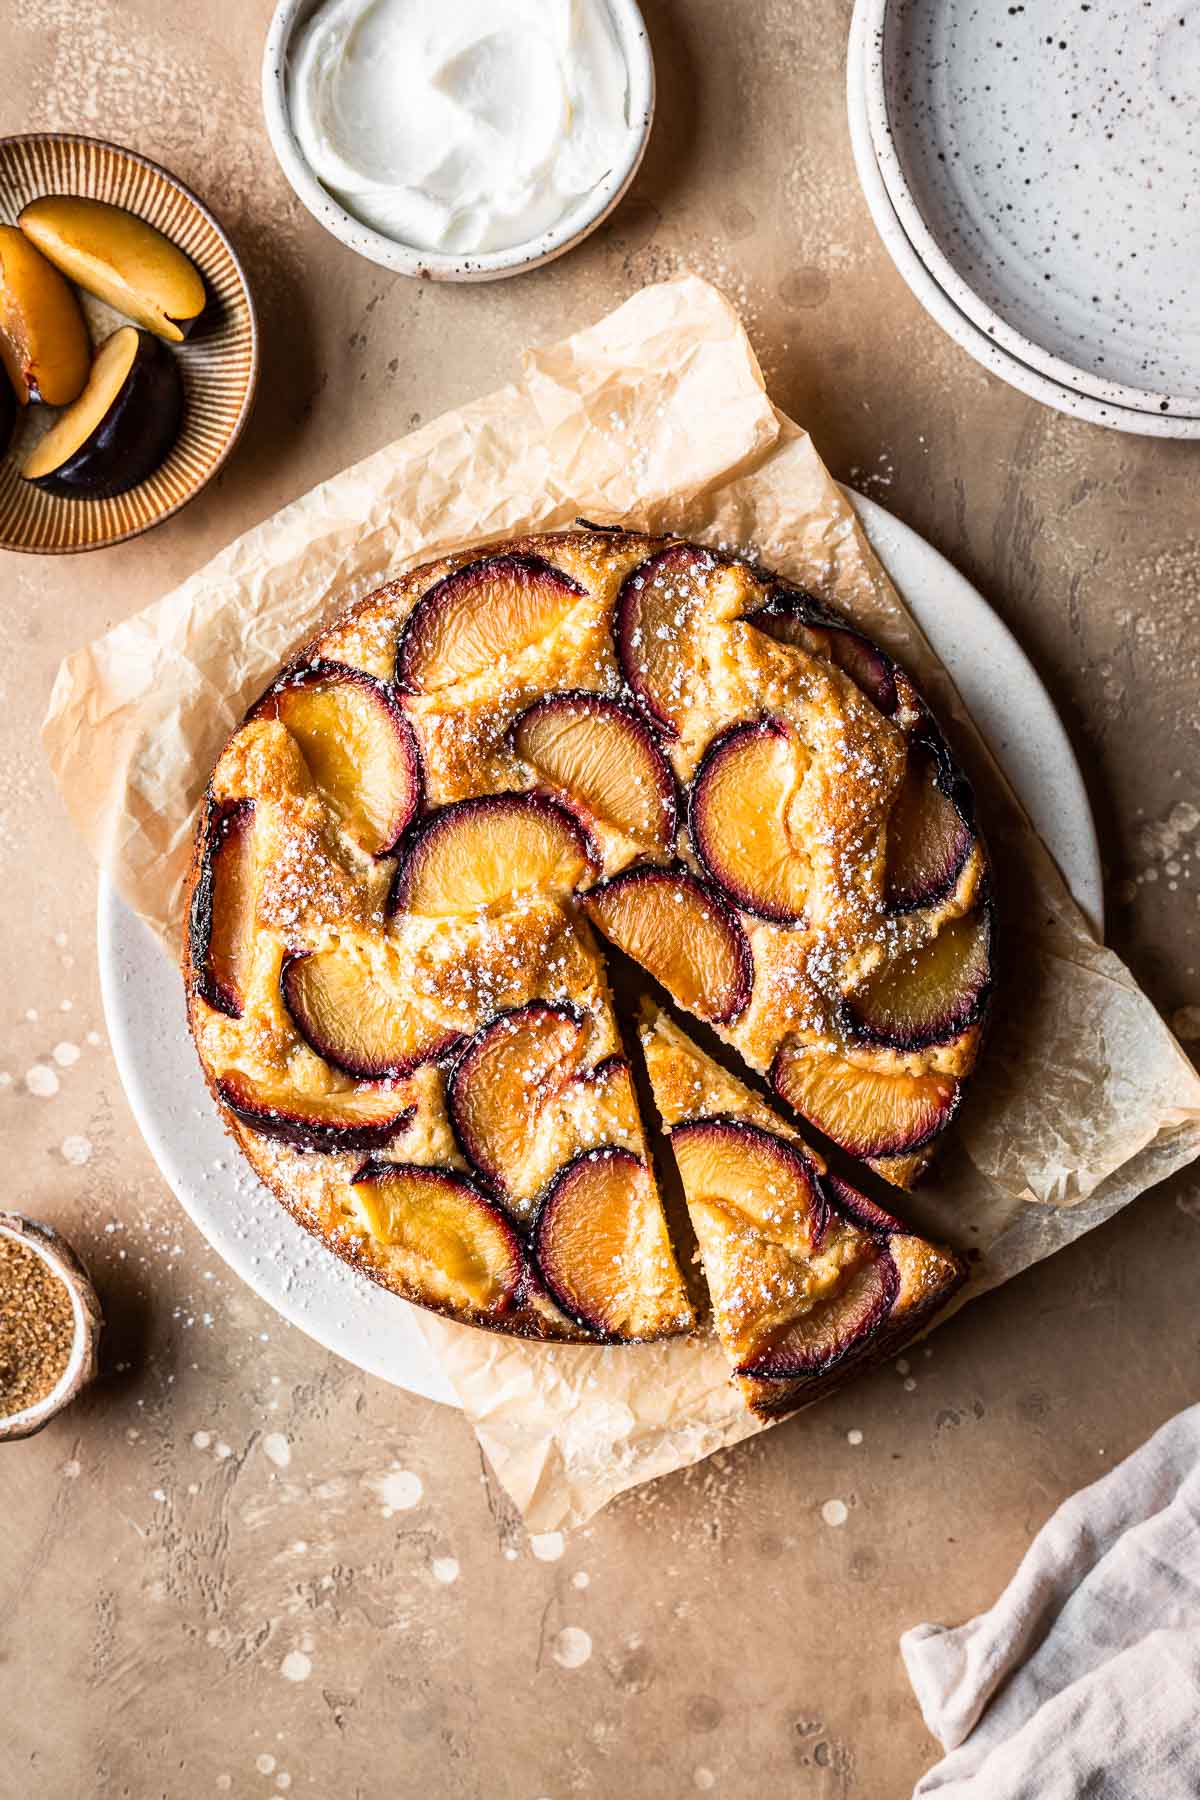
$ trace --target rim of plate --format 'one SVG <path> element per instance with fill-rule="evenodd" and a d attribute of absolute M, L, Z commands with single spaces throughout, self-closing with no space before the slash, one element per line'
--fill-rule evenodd
<path fill-rule="evenodd" d="M 575 247 L 605 220 L 628 191 L 641 164 L 651 134 L 656 102 L 655 68 L 648 31 L 637 0 L 603 0 L 613 24 L 628 71 L 628 147 L 584 202 L 570 210 L 555 226 L 524 243 L 494 251 L 462 255 L 413 247 L 380 233 L 348 212 L 319 180 L 303 152 L 290 122 L 288 55 L 293 34 L 313 13 L 322 0 L 280 0 L 268 27 L 261 68 L 261 97 L 269 139 L 284 175 L 307 210 L 331 235 L 368 260 L 408 277 L 457 282 L 478 282 L 507 278 L 538 268 Z"/>
<path fill-rule="evenodd" d="M 22 554 L 41 555 L 80 554 L 112 547 L 152 531 L 187 506 L 223 468 L 240 440 L 255 402 L 260 371 L 260 347 L 257 309 L 245 267 L 220 220 L 188 185 L 155 160 L 106 138 L 68 131 L 36 131 L 0 136 L 0 156 L 8 146 L 54 143 L 76 144 L 107 152 L 117 158 L 147 170 L 181 195 L 203 219 L 222 245 L 237 279 L 248 325 L 248 374 L 242 401 L 223 446 L 196 485 L 149 520 L 91 542 L 45 545 L 4 542 L 0 548 Z"/>
<path fill-rule="evenodd" d="M 1182 400 L 1168 393 L 1105 380 L 1053 353 L 1006 322 L 959 273 L 926 221 L 910 185 L 892 129 L 885 76 L 888 17 L 894 0 L 857 0 L 855 22 L 861 17 L 864 103 L 873 150 L 890 203 L 915 252 L 947 299 L 987 337 L 1027 367 L 1050 378 L 1069 392 L 1148 417 L 1192 423 L 1200 433 L 1200 409 L 1194 396 Z M 1193 434 L 1145 431 L 1145 435 L 1184 436 Z"/>
<path fill-rule="evenodd" d="M 856 0 L 849 38 L 847 60 L 847 108 L 851 145 L 860 186 L 879 236 L 906 285 L 937 324 L 975 361 L 1015 389 L 1055 410 L 1105 428 L 1136 435 L 1183 440 L 1200 438 L 1200 420 L 1169 414 L 1149 413 L 1102 402 L 1029 366 L 974 324 L 940 287 L 909 238 L 893 204 L 880 169 L 868 116 L 866 68 L 870 23 L 879 0 Z"/>

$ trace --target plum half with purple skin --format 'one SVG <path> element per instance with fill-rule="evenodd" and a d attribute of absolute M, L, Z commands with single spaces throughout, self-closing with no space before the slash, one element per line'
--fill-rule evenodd
<path fill-rule="evenodd" d="M 891 913 L 903 913 L 937 904 L 952 893 L 976 842 L 971 823 L 971 797 L 965 782 L 955 769 L 943 744 L 928 738 L 911 741 L 905 775 L 888 821 L 885 885 L 885 903 Z"/>
<path fill-rule="evenodd" d="M 993 982 L 992 949 L 992 908 L 986 901 L 972 913 L 942 925 L 937 934 L 916 949 L 894 957 L 842 1002 L 850 1033 L 861 1041 L 887 1045 L 908 1051 L 949 1042 L 983 1019 Z"/>
<path fill-rule="evenodd" d="M 534 1254 L 547 1291 L 567 1316 L 606 1343 L 642 1341 L 688 1330 L 694 1317 L 675 1259 L 653 1179 L 644 1160 L 627 1149 L 606 1144 L 581 1153 L 557 1173 L 544 1194 L 533 1227 Z"/>
<path fill-rule="evenodd" d="M 242 1018 L 245 1002 L 245 981 L 254 941 L 253 835 L 255 808 L 253 800 L 243 799 L 209 807 L 189 916 L 189 952 L 197 992 L 209 1006 L 233 1019 Z"/>
<path fill-rule="evenodd" d="M 588 916 L 613 943 L 639 963 L 685 1008 L 714 1023 L 731 1023 L 744 1011 L 753 990 L 754 964 L 750 944 L 735 912 L 716 891 L 685 868 L 639 864 L 592 889 L 583 899 Z"/>
<path fill-rule="evenodd" d="M 324 1061 L 358 1079 L 398 1078 L 448 1054 L 460 1042 L 462 1033 L 428 1014 L 414 996 L 401 964 L 389 954 L 389 944 L 374 947 L 346 938 L 332 949 L 288 957 L 281 972 L 281 989 L 286 1008 L 304 1040 Z"/>
<path fill-rule="evenodd" d="M 597 858 L 576 818 L 553 799 L 525 792 L 479 796 L 450 804 L 428 815 L 409 838 L 391 890 L 388 910 L 430 917 L 458 916 L 534 893 L 565 899 L 589 875 Z"/>
<path fill-rule="evenodd" d="M 961 1085 L 950 1075 L 881 1071 L 854 1063 L 846 1057 L 816 1045 L 795 1045 L 782 1047 L 774 1060 L 770 1079 L 775 1091 L 801 1116 L 848 1153 L 861 1159 L 903 1156 L 918 1151 L 945 1129 L 958 1105 Z"/>
<path fill-rule="evenodd" d="M 366 854 L 378 858 L 393 854 L 420 805 L 422 783 L 419 754 L 412 728 L 392 690 L 369 673 L 337 662 L 320 660 L 283 675 L 252 708 L 248 718 L 277 718 L 296 741 L 318 792 L 338 823 Z"/>
<path fill-rule="evenodd" d="M 373 1240 L 387 1251 L 390 1265 L 414 1296 L 436 1308 L 480 1322 L 492 1323 L 506 1316 L 518 1302 L 527 1283 L 527 1261 L 520 1238 L 506 1217 L 470 1180 L 455 1170 L 414 1164 L 367 1161 L 350 1182 L 355 1201 Z"/>
<path fill-rule="evenodd" d="M 890 716 L 897 710 L 898 698 L 894 668 L 890 659 L 844 619 L 805 590 L 794 588 L 775 589 L 765 605 L 746 616 L 746 621 L 781 643 L 794 645 L 841 668 L 882 714 Z"/>
<path fill-rule="evenodd" d="M 622 672 L 636 699 L 667 740 L 676 739 L 689 707 L 689 688 L 694 675 L 694 642 L 697 622 L 711 596 L 713 582 L 730 564 L 730 558 L 692 544 L 676 543 L 657 552 L 627 575 L 618 596 L 614 617 L 615 645 Z"/>
<path fill-rule="evenodd" d="M 447 1084 L 447 1105 L 461 1148 L 483 1177 L 502 1195 L 519 1175 L 545 1106 L 552 1104 L 579 1067 L 588 1033 L 585 1015 L 575 1006 L 536 1000 L 502 1014 L 488 1023 L 465 1048 Z"/>
<path fill-rule="evenodd" d="M 179 433 L 184 407 L 184 385 L 177 362 L 165 345 L 151 333 L 126 324 L 113 332 L 98 349 L 82 394 L 59 417 L 25 461 L 22 476 L 46 493 L 63 498 L 105 499 L 115 497 L 145 481 L 165 460 Z"/>
<path fill-rule="evenodd" d="M 383 1149 L 410 1126 L 416 1110 L 392 1089 L 365 1087 L 321 1094 L 301 1094 L 284 1079 L 271 1082 L 258 1081 L 241 1071 L 231 1071 L 217 1080 L 217 1096 L 239 1119 L 263 1135 L 306 1149 L 327 1152 L 366 1152 Z"/>
<path fill-rule="evenodd" d="M 809 874 L 808 861 L 787 830 L 788 809 L 803 774 L 790 733 L 782 721 L 768 718 L 734 725 L 716 737 L 705 752 L 692 783 L 689 805 L 689 831 L 695 854 L 707 872 L 740 909 L 780 924 L 794 923 L 803 917 Z"/>
<path fill-rule="evenodd" d="M 512 746 L 543 780 L 596 819 L 602 820 L 649 849 L 670 854 L 678 826 L 674 775 L 643 720 L 628 705 L 584 690 L 550 694 L 524 711 L 512 726 Z"/>
<path fill-rule="evenodd" d="M 579 582 L 540 556 L 510 552 L 475 561 L 443 577 L 423 594 L 403 629 L 397 651 L 396 682 L 403 693 L 427 695 L 489 670 L 547 636 L 588 593 Z"/>

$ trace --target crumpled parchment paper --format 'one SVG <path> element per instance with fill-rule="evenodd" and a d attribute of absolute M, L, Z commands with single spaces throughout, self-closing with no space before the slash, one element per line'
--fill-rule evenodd
<path fill-rule="evenodd" d="M 999 885 L 1002 960 L 1020 979 L 1001 986 L 990 1041 L 968 1099 L 930 1178 L 898 1206 L 915 1225 L 977 1255 L 959 1305 L 1086 1232 L 1200 1152 L 1200 1078 L 1128 971 L 1095 938 L 935 658 L 871 552 L 848 501 L 824 468 L 807 434 L 773 407 L 736 312 L 708 283 L 687 277 L 648 288 L 594 326 L 525 358 L 522 380 L 423 427 L 321 485 L 236 541 L 170 595 L 62 663 L 42 733 L 53 770 L 77 826 L 122 893 L 175 954 L 195 810 L 222 743 L 289 652 L 342 606 L 399 569 L 448 551 L 531 530 L 559 529 L 580 515 L 736 546 L 834 601 L 906 664 L 946 724 L 974 781 Z M 578 1526 L 621 1490 L 697 1460 L 764 1427 L 744 1412 L 711 1338 L 624 1349 L 532 1346 L 418 1314 L 498 1477 L 534 1532 Z"/>

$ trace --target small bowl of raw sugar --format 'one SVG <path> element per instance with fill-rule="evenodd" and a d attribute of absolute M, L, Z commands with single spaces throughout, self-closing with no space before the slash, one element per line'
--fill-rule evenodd
<path fill-rule="evenodd" d="M 414 278 L 482 282 L 526 272 L 560 256 L 591 233 L 617 205 L 637 174 L 651 131 L 656 95 L 649 35 L 636 0 L 575 0 L 574 5 L 547 7 L 542 0 L 280 0 L 268 31 L 262 67 L 262 95 L 268 134 L 282 170 L 303 204 L 332 235 L 372 262 Z"/>
<path fill-rule="evenodd" d="M 103 1322 L 99 1302 L 87 1272 L 69 1245 L 50 1227 L 17 1214 L 0 1211 L 0 1442 L 33 1436 L 76 1398 L 96 1374 L 98 1345 Z"/>

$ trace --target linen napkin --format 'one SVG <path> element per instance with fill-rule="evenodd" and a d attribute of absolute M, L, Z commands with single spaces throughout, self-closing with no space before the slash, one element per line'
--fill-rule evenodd
<path fill-rule="evenodd" d="M 1063 1504 L 1036 1537 L 1012 1581 L 992 1609 L 954 1630 L 923 1623 L 901 1637 L 901 1651 L 926 1723 L 949 1754 L 919 1781 L 913 1795 L 955 1800 L 1185 1800 L 1200 1795 L 1200 1404 L 1173 1418 L 1125 1462 Z"/>

